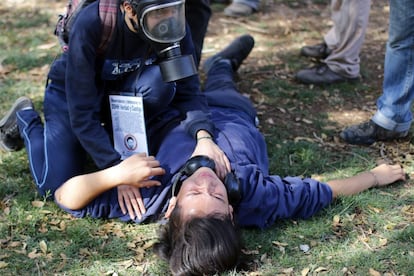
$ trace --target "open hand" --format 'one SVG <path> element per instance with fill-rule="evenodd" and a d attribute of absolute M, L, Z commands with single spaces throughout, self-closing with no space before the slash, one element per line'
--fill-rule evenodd
<path fill-rule="evenodd" d="M 397 165 L 382 164 L 372 169 L 371 172 L 375 175 L 378 187 L 379 186 L 384 186 L 395 182 L 399 180 L 404 180 L 406 179 L 404 170 L 401 166 L 397 164 Z"/>
<path fill-rule="evenodd" d="M 151 180 L 150 177 L 158 175 L 164 175 L 165 171 L 160 165 L 159 161 L 152 156 L 148 156 L 144 153 L 138 153 L 140 154 L 135 154 L 122 161 L 121 163 L 117 165 L 118 174 L 121 179 L 122 184 L 131 185 L 140 188 L 144 187 L 148 187 L 160 185 L 159 181 Z"/>
<path fill-rule="evenodd" d="M 158 181 L 149 179 L 150 177 L 164 174 L 165 170 L 161 168 L 159 162 L 152 156 L 147 156 L 143 152 L 132 156 L 126 159 L 117 165 L 118 173 L 122 180 L 123 185 L 118 186 L 118 201 L 121 209 L 124 214 L 128 213 L 132 220 L 136 217 L 141 218 L 146 211 L 139 189 L 139 188 L 157 186 L 162 184 Z"/>

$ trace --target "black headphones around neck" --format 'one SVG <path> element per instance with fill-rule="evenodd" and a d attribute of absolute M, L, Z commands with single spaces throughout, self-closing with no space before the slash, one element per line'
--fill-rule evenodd
<path fill-rule="evenodd" d="M 183 176 L 189 177 L 197 170 L 202 167 L 207 167 L 215 171 L 215 161 L 207 156 L 202 155 L 198 155 L 191 158 L 183 165 L 179 171 L 175 176 L 172 186 L 172 195 L 176 196 L 181 187 L 183 180 Z M 242 197 L 241 189 L 239 180 L 236 176 L 233 171 L 225 175 L 224 184 L 227 191 L 229 203 L 234 207 L 236 207 L 240 201 Z"/>

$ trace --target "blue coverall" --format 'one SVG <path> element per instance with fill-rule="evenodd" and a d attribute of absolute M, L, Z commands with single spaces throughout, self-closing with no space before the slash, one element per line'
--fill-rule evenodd
<path fill-rule="evenodd" d="M 226 154 L 230 161 L 235 174 L 241 183 L 242 199 L 236 210 L 236 217 L 239 225 L 244 226 L 264 228 L 273 224 L 276 220 L 286 218 L 308 218 L 332 202 L 332 190 L 328 185 L 309 178 L 289 177 L 282 178 L 276 175 L 269 175 L 267 148 L 264 138 L 256 126 L 256 113 L 250 101 L 237 92 L 233 79 L 233 72 L 229 63 L 219 62 L 209 71 L 205 87 L 205 93 L 209 103 L 213 121 L 216 127 L 214 134 L 216 142 Z M 190 157 L 196 142 L 191 137 L 187 135 L 183 125 L 177 125 L 164 138 L 156 157 L 167 172 L 164 176 L 157 178 L 162 182 L 161 186 L 141 189 L 141 194 L 147 211 L 141 220 L 135 219 L 136 223 L 152 221 L 159 219 L 167 209 L 168 203 L 171 196 L 171 181 L 180 168 Z M 116 189 L 112 189 L 101 195 L 84 208 L 80 210 L 68 210 L 63 206 L 59 206 L 77 217 L 90 216 L 96 218 L 118 218 L 125 221 L 130 221 L 129 214 L 123 215 L 118 203 Z"/>

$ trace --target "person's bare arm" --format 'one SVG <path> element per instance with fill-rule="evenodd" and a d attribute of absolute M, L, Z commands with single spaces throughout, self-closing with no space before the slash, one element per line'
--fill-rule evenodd
<path fill-rule="evenodd" d="M 160 167 L 159 162 L 152 156 L 147 156 L 144 154 L 136 154 L 126 159 L 119 164 L 114 166 L 97 172 L 76 176 L 71 178 L 67 181 L 59 188 L 55 191 L 55 200 L 60 204 L 72 210 L 76 210 L 84 207 L 95 198 L 105 191 L 123 184 L 138 187 L 148 187 L 160 185 L 160 181 L 149 180 L 150 176 L 161 175 L 165 173 L 164 169 Z"/>
<path fill-rule="evenodd" d="M 360 173 L 360 174 L 344 179 L 333 180 L 326 183 L 331 187 L 333 194 L 333 198 L 344 195 L 353 195 L 361 192 L 370 188 L 380 186 L 384 186 L 395 182 L 399 180 L 405 180 L 405 173 L 403 169 L 400 165 L 394 165 L 382 164 L 369 171 Z"/>

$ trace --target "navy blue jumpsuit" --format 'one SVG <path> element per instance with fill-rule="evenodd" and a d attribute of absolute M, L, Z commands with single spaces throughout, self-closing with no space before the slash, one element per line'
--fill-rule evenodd
<path fill-rule="evenodd" d="M 211 113 L 215 127 L 214 133 L 215 141 L 226 154 L 237 177 L 240 181 L 243 198 L 237 207 L 236 216 L 238 223 L 242 226 L 265 228 L 271 225 L 278 219 L 291 218 L 308 218 L 332 202 L 332 192 L 330 187 L 326 184 L 310 178 L 304 179 L 297 177 L 282 177 L 269 174 L 268 160 L 266 142 L 256 126 L 256 113 L 250 101 L 237 92 L 233 79 L 233 72 L 230 65 L 225 62 L 219 62 L 209 72 L 205 88 L 205 93 L 209 103 Z M 187 135 L 183 125 L 177 125 L 165 137 L 156 156 L 167 173 L 162 177 L 158 178 L 163 185 L 158 187 L 142 188 L 141 193 L 147 211 L 141 220 L 136 218 L 135 222 L 151 221 L 159 219 L 166 210 L 171 196 L 171 181 L 180 168 L 191 155 L 196 141 Z M 117 197 L 116 189 L 112 189 L 101 195 L 84 208 L 80 210 L 69 210 L 63 206 L 59 207 L 78 217 L 90 216 L 96 218 L 118 218 L 124 221 L 130 221 L 129 215 L 122 214 Z"/>

